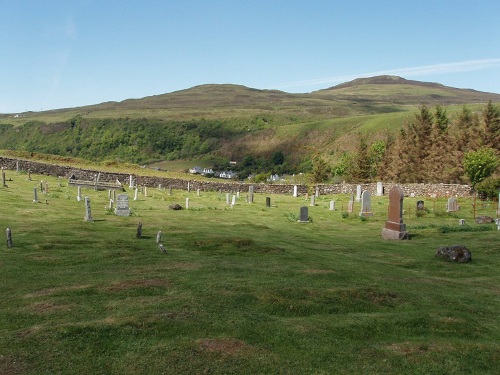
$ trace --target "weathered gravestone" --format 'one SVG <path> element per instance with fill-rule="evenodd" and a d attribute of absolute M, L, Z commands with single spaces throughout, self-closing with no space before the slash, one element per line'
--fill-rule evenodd
<path fill-rule="evenodd" d="M 309 222 L 308 207 L 304 206 L 303 205 L 300 209 L 299 220 L 300 223 L 307 223 Z"/>
<path fill-rule="evenodd" d="M 93 221 L 93 219 L 91 213 L 90 199 L 89 197 L 85 197 L 84 199 L 85 203 L 85 216 L 84 220 L 87 221 Z"/>
<path fill-rule="evenodd" d="M 315 195 L 311 195 L 310 204 L 310 206 L 315 206 L 316 202 L 315 204 L 315 200 L 316 196 Z"/>
<path fill-rule="evenodd" d="M 77 189 L 77 201 L 80 202 L 82 198 L 81 193 L 81 186 L 78 186 Z"/>
<path fill-rule="evenodd" d="M 254 186 L 252 185 L 250 186 L 249 187 L 249 203 L 253 203 L 254 201 Z"/>
<path fill-rule="evenodd" d="M 376 189 L 376 195 L 379 196 L 383 196 L 384 191 L 383 184 L 382 182 L 377 182 Z"/>
<path fill-rule="evenodd" d="M 126 217 L 130 216 L 130 212 L 128 196 L 127 194 L 120 194 L 117 196 L 115 214 L 117 216 L 122 216 Z"/>
<path fill-rule="evenodd" d="M 361 199 L 362 190 L 362 186 L 361 185 L 357 185 L 356 188 L 356 202 L 359 202 Z"/>
<path fill-rule="evenodd" d="M 37 187 L 34 187 L 34 196 L 33 201 L 34 203 L 38 203 Z"/>
<path fill-rule="evenodd" d="M 231 204 L 233 206 L 235 206 L 236 202 L 236 195 L 232 195 Z"/>
<path fill-rule="evenodd" d="M 138 199 L 138 187 L 135 188 L 134 197 L 134 201 L 137 201 Z"/>
<path fill-rule="evenodd" d="M 271 207 L 271 199 L 270 197 L 266 197 L 266 207 Z"/>
<path fill-rule="evenodd" d="M 142 239 L 142 222 L 139 222 L 137 227 L 136 238 L 140 239 L 141 237 Z"/>
<path fill-rule="evenodd" d="M 8 187 L 6 183 L 6 177 L 5 172 L 3 166 L 1 169 L 2 185 L 4 187 Z"/>
<path fill-rule="evenodd" d="M 399 186 L 394 186 L 389 193 L 389 206 L 388 221 L 386 221 L 385 226 L 382 231 L 382 238 L 392 240 L 398 240 L 409 239 L 409 234 L 406 230 L 406 226 L 403 222 L 403 204 L 404 194 L 402 190 Z"/>
<path fill-rule="evenodd" d="M 297 197 L 298 195 L 298 189 L 297 185 L 294 185 L 293 192 L 293 197 Z"/>
<path fill-rule="evenodd" d="M 12 248 L 12 236 L 11 229 L 12 228 L 8 227 L 6 229 L 7 246 L 7 248 Z"/>
<path fill-rule="evenodd" d="M 354 202 L 353 200 L 349 200 L 348 205 L 348 213 L 352 213 L 354 209 Z"/>
<path fill-rule="evenodd" d="M 226 193 L 226 204 L 229 205 L 230 203 L 230 194 L 228 193 Z"/>
<path fill-rule="evenodd" d="M 453 197 L 452 197 L 450 198 L 449 198 L 447 203 L 447 207 L 446 211 L 449 212 L 453 212 L 458 211 L 458 203 L 457 198 Z"/>
<path fill-rule="evenodd" d="M 417 200 L 416 206 L 416 210 L 419 211 L 425 210 L 424 201 L 420 200 L 418 202 Z"/>
<path fill-rule="evenodd" d="M 370 191 L 366 190 L 362 192 L 361 199 L 361 209 L 358 216 L 365 217 L 373 216 L 373 213 L 371 209 L 371 195 Z"/>
<path fill-rule="evenodd" d="M 185 208 L 188 209 L 189 209 L 189 198 L 186 198 L 185 203 Z"/>
<path fill-rule="evenodd" d="M 330 203 L 330 207 L 329 209 L 333 211 L 335 210 L 335 201 L 331 200 Z"/>
<path fill-rule="evenodd" d="M 162 232 L 160 231 L 158 231 L 157 234 L 156 238 L 156 242 L 157 244 L 161 243 Z"/>
<path fill-rule="evenodd" d="M 133 176 L 131 175 L 129 175 L 129 188 L 133 188 L 134 187 Z"/>
<path fill-rule="evenodd" d="M 319 192 L 319 188 L 320 187 L 316 186 L 315 191 L 315 197 L 318 198 L 319 198 L 320 194 Z"/>

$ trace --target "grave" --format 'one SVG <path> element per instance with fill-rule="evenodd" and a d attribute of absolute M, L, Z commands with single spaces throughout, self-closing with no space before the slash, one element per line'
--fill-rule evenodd
<path fill-rule="evenodd" d="M 333 211 L 335 210 L 335 201 L 331 200 L 330 203 L 330 207 L 329 209 Z"/>
<path fill-rule="evenodd" d="M 352 213 L 354 209 L 354 201 L 352 200 L 351 199 L 348 203 L 348 213 Z"/>
<path fill-rule="evenodd" d="M 236 202 L 236 195 L 232 195 L 231 205 L 234 206 L 235 206 Z"/>
<path fill-rule="evenodd" d="M 376 189 L 376 195 L 379 196 L 383 196 L 384 192 L 383 183 L 381 182 L 377 182 Z"/>
<path fill-rule="evenodd" d="M 157 234 L 156 238 L 156 242 L 157 244 L 161 243 L 162 232 L 160 231 L 158 231 Z"/>
<path fill-rule="evenodd" d="M 297 197 L 298 195 L 298 189 L 297 185 L 294 185 L 293 190 L 293 197 Z"/>
<path fill-rule="evenodd" d="M 299 222 L 302 223 L 307 223 L 309 222 L 308 207 L 306 206 L 302 206 L 300 209 Z"/>
<path fill-rule="evenodd" d="M 315 200 L 316 196 L 315 195 L 311 195 L 310 206 L 315 206 L 316 202 L 315 204 Z"/>
<path fill-rule="evenodd" d="M 38 188 L 34 187 L 34 196 L 33 203 L 38 203 L 38 200 L 37 189 Z"/>
<path fill-rule="evenodd" d="M 449 212 L 453 212 L 458 211 L 458 203 L 457 198 L 453 197 L 452 197 L 450 198 L 449 198 L 447 203 L 447 207 L 446 211 Z"/>
<path fill-rule="evenodd" d="M 138 187 L 135 188 L 134 197 L 134 201 L 137 201 L 138 199 Z"/>
<path fill-rule="evenodd" d="M 81 186 L 78 186 L 77 189 L 77 201 L 80 202 L 82 198 L 81 195 Z"/>
<path fill-rule="evenodd" d="M 84 220 L 87 221 L 93 221 L 93 219 L 91 213 L 90 199 L 89 197 L 85 197 L 84 199 L 85 203 L 85 216 Z"/>
<path fill-rule="evenodd" d="M 465 225 L 465 220 L 464 219 L 460 219 L 459 221 L 459 225 Z"/>
<path fill-rule="evenodd" d="M 356 202 L 359 202 L 361 199 L 362 189 L 361 185 L 357 185 L 356 190 Z"/>
<path fill-rule="evenodd" d="M 266 197 L 266 207 L 271 207 L 271 199 L 270 197 Z"/>
<path fill-rule="evenodd" d="M 2 184 L 3 187 L 8 187 L 6 183 L 6 177 L 4 168 L 2 166 L 1 170 Z"/>
<path fill-rule="evenodd" d="M 130 212 L 128 196 L 127 194 L 120 194 L 117 196 L 115 214 L 117 216 L 123 216 L 127 217 L 130 216 Z"/>
<path fill-rule="evenodd" d="M 315 197 L 318 198 L 319 198 L 320 194 L 319 192 L 319 188 L 320 187 L 316 186 L 315 191 Z"/>
<path fill-rule="evenodd" d="M 386 221 L 385 226 L 382 231 L 382 238 L 390 240 L 398 240 L 409 239 L 409 234 L 406 230 L 406 226 L 403 222 L 403 204 L 404 194 L 402 190 L 399 186 L 394 186 L 389 193 L 389 206 L 388 221 Z"/>
<path fill-rule="evenodd" d="M 419 211 L 425 210 L 425 208 L 424 201 L 420 200 L 418 202 L 417 200 L 416 206 L 416 210 Z"/>
<path fill-rule="evenodd" d="M 371 194 L 368 190 L 364 190 L 361 196 L 361 210 L 358 216 L 365 217 L 373 216 L 373 213 L 371 209 Z"/>
<path fill-rule="evenodd" d="M 7 246 L 7 248 L 12 248 L 12 236 L 11 229 L 12 228 L 8 227 L 6 229 Z"/>
<path fill-rule="evenodd" d="M 188 209 L 189 209 L 189 198 L 186 198 L 185 203 L 185 208 Z"/>

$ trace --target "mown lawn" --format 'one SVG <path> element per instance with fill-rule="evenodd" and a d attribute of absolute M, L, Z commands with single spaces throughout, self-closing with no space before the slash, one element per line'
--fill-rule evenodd
<path fill-rule="evenodd" d="M 175 191 L 171 194 L 151 188 L 135 202 L 132 191 L 128 191 L 132 213 L 129 218 L 118 217 L 108 210 L 108 191 L 82 190 L 91 200 L 93 222 L 84 222 L 84 202 L 76 202 L 76 189 L 54 178 L 34 175 L 32 182 L 23 174 L 7 171 L 8 187 L 0 187 L 0 317 L 0 374 L 487 374 L 500 373 L 499 277 L 500 233 L 495 226 L 474 224 L 471 200 L 459 199 L 461 211 L 448 215 L 444 209 L 446 199 L 423 198 L 428 211 L 424 217 L 415 217 L 416 198 L 405 198 L 405 220 L 412 235 L 411 241 L 385 241 L 379 237 L 387 215 L 387 197 L 371 197 L 374 216 L 363 221 L 355 214 L 342 218 L 349 196 L 322 196 L 308 209 L 312 222 L 303 225 L 297 222 L 300 206 L 311 204 L 302 197 L 271 195 L 272 208 L 265 208 L 265 195 L 257 194 L 253 204 L 246 203 L 243 191 L 234 208 L 226 205 L 225 193 Z M 472 251 L 472 263 L 452 264 L 433 257 L 438 246 L 462 243 Z M 42 180 L 50 182 L 47 196 L 39 192 L 40 203 L 33 203 L 33 189 Z M 477 214 L 495 215 L 495 203 L 477 204 Z M 175 211 L 167 209 L 172 202 L 184 205 L 186 196 L 190 198 L 190 210 Z M 168 254 L 160 253 L 155 240 L 159 229 Z M 6 248 L 5 228 L 11 227 L 14 247 Z M 143 238 L 136 239 L 137 223 L 143 223 Z M 335 199 L 337 211 L 328 210 L 330 200 Z M 468 225 L 459 228 L 458 219 L 464 218 Z"/>

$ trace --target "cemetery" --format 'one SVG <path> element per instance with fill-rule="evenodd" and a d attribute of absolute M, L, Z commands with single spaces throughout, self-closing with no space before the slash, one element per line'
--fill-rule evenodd
<path fill-rule="evenodd" d="M 364 186 L 334 193 L 312 186 L 288 187 L 285 193 L 262 192 L 257 185 L 241 185 L 238 190 L 204 189 L 193 183 L 180 189 L 161 182 L 143 187 L 138 176 L 121 178 L 121 191 L 74 184 L 51 175 L 5 169 L 0 194 L 2 245 L 0 249 L 2 334 L 0 338 L 0 373 L 94 373 L 236 373 L 244 367 L 249 373 L 368 373 L 373 374 L 496 373 L 500 349 L 499 302 L 500 229 L 497 201 L 480 201 L 469 195 L 412 195 L 394 184 Z M 493 218 L 478 223 L 476 217 Z"/>

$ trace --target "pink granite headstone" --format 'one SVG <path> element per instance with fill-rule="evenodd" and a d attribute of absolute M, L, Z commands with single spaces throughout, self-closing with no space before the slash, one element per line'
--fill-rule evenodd
<path fill-rule="evenodd" d="M 382 238 L 396 240 L 409 239 L 409 234 L 406 230 L 406 226 L 403 222 L 403 202 L 404 194 L 402 190 L 399 186 L 394 186 L 389 193 L 389 206 L 388 221 L 386 221 L 385 226 L 382 231 Z"/>

